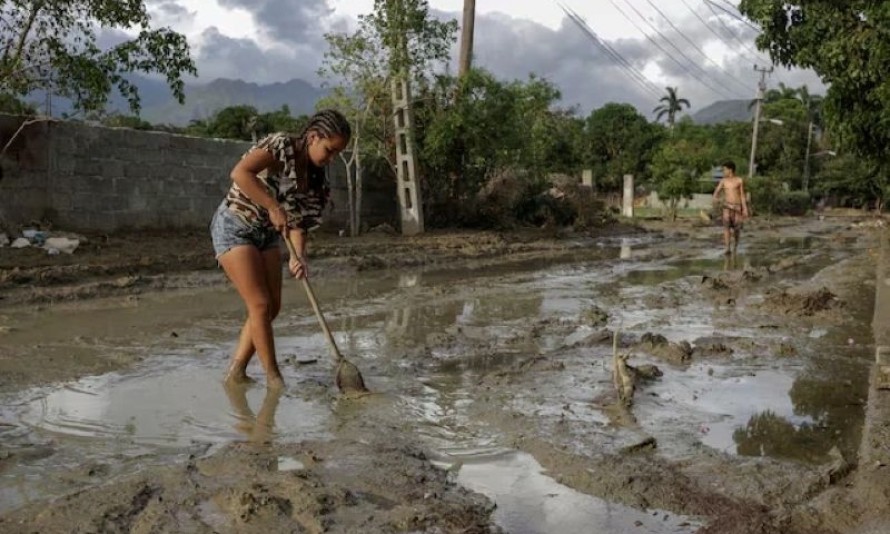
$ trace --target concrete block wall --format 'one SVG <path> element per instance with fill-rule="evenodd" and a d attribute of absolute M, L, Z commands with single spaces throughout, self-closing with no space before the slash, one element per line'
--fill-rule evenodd
<path fill-rule="evenodd" d="M 128 229 L 189 228 L 206 228 L 214 211 L 230 185 L 229 171 L 251 144 L 245 142 L 198 138 L 120 128 L 110 128 L 67 122 L 51 122 L 28 126 L 14 143 L 3 160 L 3 178 L 0 182 L 0 216 L 5 224 L 13 226 L 46 216 L 60 228 L 81 231 L 112 231 Z M 371 225 L 398 220 L 393 180 L 365 176 L 363 220 Z M 330 170 L 334 211 L 326 213 L 326 228 L 332 230 L 345 228 L 348 218 L 345 172 L 342 162 L 337 161 Z M 24 118 L 0 115 L 0 146 L 4 145 Z"/>

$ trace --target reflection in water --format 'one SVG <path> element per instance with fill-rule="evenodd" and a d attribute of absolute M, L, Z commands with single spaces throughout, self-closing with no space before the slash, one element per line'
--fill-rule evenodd
<path fill-rule="evenodd" d="M 833 436 L 824 428 L 820 428 L 817 424 L 805 423 L 796 426 L 785 418 L 770 411 L 765 411 L 751 417 L 746 426 L 734 431 L 733 438 L 737 445 L 737 453 L 744 456 L 767 456 L 775 458 L 792 459 L 816 464 L 824 462 L 827 458 L 827 452 L 832 446 Z"/>
<path fill-rule="evenodd" d="M 812 369 L 796 378 L 789 392 L 795 416 L 807 418 L 803 423 L 795 424 L 784 417 L 769 410 L 753 415 L 745 427 L 738 428 L 733 434 L 739 454 L 749 456 L 767 456 L 784 458 L 813 463 L 822 463 L 829 460 L 829 451 L 836 446 L 847 457 L 855 456 L 861 437 L 864 409 L 861 401 L 867 394 L 868 366 L 857 362 L 826 358 L 820 358 L 812 362 Z M 846 383 L 839 383 L 841 378 L 846 378 Z"/>
<path fill-rule="evenodd" d="M 260 410 L 256 415 L 251 411 L 246 394 L 249 386 L 241 384 L 225 384 L 224 389 L 237 418 L 234 428 L 246 436 L 249 441 L 256 444 L 263 444 L 270 443 L 274 437 L 275 424 L 274 420 L 277 407 L 283 390 L 279 389 L 267 388 Z"/>
<path fill-rule="evenodd" d="M 620 248 L 619 258 L 623 260 L 627 260 L 632 258 L 632 240 L 626 238 L 622 238 Z"/>
<path fill-rule="evenodd" d="M 683 516 L 635 509 L 606 501 L 581 493 L 561 484 L 544 474 L 544 468 L 530 455 L 519 452 L 495 450 L 486 455 L 476 452 L 466 455 L 455 455 L 462 462 L 457 481 L 470 489 L 487 495 L 499 504 L 494 513 L 495 522 L 508 532 L 516 534 L 584 533 L 684 533 L 697 531 L 700 527 Z"/>

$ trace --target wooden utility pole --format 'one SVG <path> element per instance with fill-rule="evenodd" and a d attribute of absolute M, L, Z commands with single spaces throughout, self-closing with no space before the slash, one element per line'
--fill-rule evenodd
<path fill-rule="evenodd" d="M 459 76 L 463 77 L 469 72 L 472 62 L 474 34 L 475 12 L 475 0 L 464 0 L 463 20 L 461 36 L 460 65 L 459 63 Z"/>
<path fill-rule="evenodd" d="M 766 89 L 766 76 L 774 71 L 774 67 L 764 68 L 760 68 L 755 63 L 754 70 L 761 74 L 761 79 L 758 85 L 758 92 L 756 101 L 752 139 L 752 143 L 749 163 L 748 176 L 749 179 L 753 177 L 755 168 L 755 160 L 759 126 L 761 111 Z"/>

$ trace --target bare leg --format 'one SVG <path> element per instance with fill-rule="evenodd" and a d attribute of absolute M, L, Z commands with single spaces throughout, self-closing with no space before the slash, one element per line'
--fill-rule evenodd
<path fill-rule="evenodd" d="M 735 228 L 734 231 L 734 241 L 733 250 L 734 252 L 738 250 L 739 242 L 740 241 L 741 229 L 739 228 Z"/>
<path fill-rule="evenodd" d="M 248 319 L 242 328 L 237 347 L 226 375 L 226 382 L 235 383 L 245 383 L 254 381 L 246 375 L 246 369 L 255 352 L 255 347 L 251 337 Z M 279 248 L 273 248 L 261 252 L 264 261 L 266 281 L 269 288 L 272 302 L 271 316 L 273 321 L 277 316 L 281 306 L 281 291 L 282 277 L 281 256 Z"/>
<path fill-rule="evenodd" d="M 731 240 L 731 229 L 725 225 L 723 233 L 724 247 L 726 255 L 730 254 Z"/>
<path fill-rule="evenodd" d="M 257 248 L 250 246 L 237 246 L 221 256 L 219 261 L 229 278 L 235 286 L 246 305 L 248 313 L 247 325 L 253 345 L 260 359 L 267 377 L 267 387 L 283 387 L 283 381 L 277 363 L 272 328 L 273 292 L 267 281 L 265 259 Z M 276 295 L 280 297 L 280 289 Z"/>

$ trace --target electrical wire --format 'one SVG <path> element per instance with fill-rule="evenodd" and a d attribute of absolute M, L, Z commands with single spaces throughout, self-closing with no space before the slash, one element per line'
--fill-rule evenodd
<path fill-rule="evenodd" d="M 712 85 L 692 71 L 688 66 L 680 61 L 669 52 L 649 34 L 635 21 L 613 0 L 609 0 L 614 8 L 639 31 L 643 34 L 644 37 L 664 54 L 669 59 L 675 63 L 685 72 L 694 79 L 715 93 L 720 95 L 725 98 L 735 98 L 723 90 Z"/>
<path fill-rule="evenodd" d="M 653 83 L 641 72 L 637 69 L 616 50 L 603 40 L 596 33 L 579 14 L 567 6 L 557 1 L 557 4 L 576 25 L 620 67 L 627 73 L 634 82 L 644 90 L 656 97 L 661 96 L 660 89 Z"/>
<path fill-rule="evenodd" d="M 726 75 L 745 88 L 750 88 L 745 81 L 741 80 L 708 56 L 700 46 L 690 38 L 679 28 L 671 20 L 652 0 L 645 0 L 668 24 L 677 33 L 704 58 L 715 66 Z"/>

